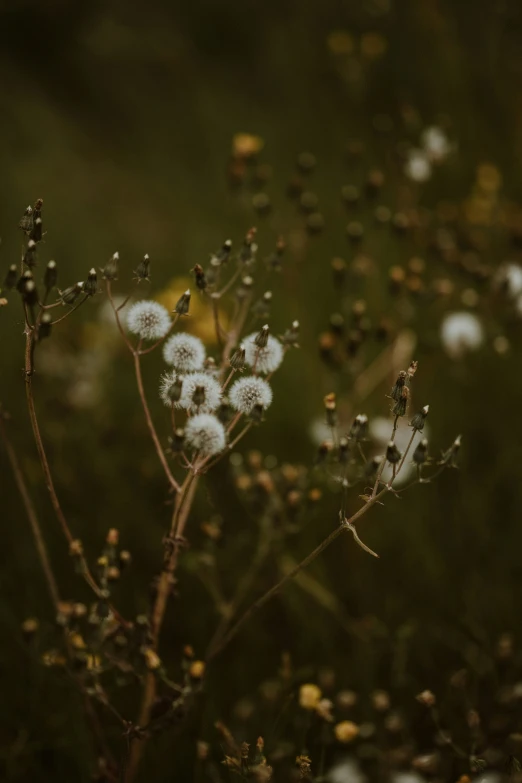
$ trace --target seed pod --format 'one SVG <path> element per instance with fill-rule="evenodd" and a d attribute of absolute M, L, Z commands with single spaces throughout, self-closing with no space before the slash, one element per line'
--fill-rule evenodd
<path fill-rule="evenodd" d="M 29 235 L 31 240 L 37 243 L 41 241 L 42 237 L 42 221 L 41 217 L 37 217 L 34 221 L 32 230 L 31 230 Z"/>
<path fill-rule="evenodd" d="M 327 425 L 331 427 L 335 427 L 337 423 L 337 409 L 336 396 L 333 392 L 324 397 L 324 403 L 326 415 L 326 419 Z"/>
<path fill-rule="evenodd" d="M 192 270 L 195 277 L 196 286 L 199 290 L 203 291 L 207 288 L 208 282 L 204 271 L 200 264 L 196 264 Z"/>
<path fill-rule="evenodd" d="M 264 325 L 260 331 L 255 337 L 254 342 L 257 347 L 262 349 L 265 348 L 268 342 L 269 332 L 269 325 Z"/>
<path fill-rule="evenodd" d="M 16 284 L 16 289 L 19 293 L 23 294 L 25 290 L 26 286 L 28 282 L 33 280 L 33 275 L 31 270 L 25 270 L 21 276 L 18 280 Z"/>
<path fill-rule="evenodd" d="M 418 431 L 422 431 L 424 428 L 425 420 L 428 414 L 429 410 L 429 405 L 427 405 L 422 408 L 420 412 L 416 413 L 413 417 L 411 422 L 411 426 L 414 430 Z"/>
<path fill-rule="evenodd" d="M 174 436 L 169 438 L 168 440 L 171 453 L 176 454 L 182 452 L 184 447 L 185 439 L 185 431 L 181 428 L 177 428 L 174 432 Z"/>
<path fill-rule="evenodd" d="M 38 300 L 38 294 L 34 280 L 28 280 L 26 284 L 22 296 L 23 294 L 24 303 L 31 307 L 37 304 Z"/>
<path fill-rule="evenodd" d="M 401 453 L 394 442 L 390 441 L 387 447 L 386 454 L 386 460 L 391 464 L 395 464 L 399 462 L 402 456 Z"/>
<path fill-rule="evenodd" d="M 115 252 L 102 270 L 101 269 L 103 278 L 109 281 L 117 280 L 118 272 L 119 253 Z"/>
<path fill-rule="evenodd" d="M 19 222 L 19 227 L 24 233 L 29 234 L 33 227 L 34 221 L 33 210 L 31 206 L 28 206 Z"/>
<path fill-rule="evenodd" d="M 407 373 L 401 370 L 391 391 L 390 397 L 397 402 L 401 399 L 402 390 L 405 385 L 407 378 Z"/>
<path fill-rule="evenodd" d="M 134 273 L 139 283 L 142 279 L 148 282 L 150 281 L 150 259 L 148 254 L 145 254 L 142 260 L 138 265 Z"/>
<path fill-rule="evenodd" d="M 55 260 L 50 260 L 47 265 L 44 275 L 44 285 L 47 291 L 49 291 L 56 286 L 57 280 L 57 266 Z"/>
<path fill-rule="evenodd" d="M 98 292 L 97 283 L 97 276 L 96 271 L 93 267 L 89 273 L 86 281 L 83 283 L 82 288 L 83 292 L 88 296 L 94 296 Z"/>
<path fill-rule="evenodd" d="M 368 417 L 364 414 L 358 414 L 355 418 L 351 426 L 348 436 L 349 439 L 353 439 L 357 441 L 361 441 L 365 439 L 367 435 L 368 431 Z"/>
<path fill-rule="evenodd" d="M 45 312 L 41 317 L 38 329 L 38 339 L 41 340 L 46 338 L 51 335 L 52 325 L 52 317 L 49 312 Z"/>
<path fill-rule="evenodd" d="M 415 464 L 419 466 L 424 464 L 427 460 L 428 443 L 427 439 L 422 439 L 418 444 L 413 453 L 412 459 Z"/>
<path fill-rule="evenodd" d="M 67 304 L 71 305 L 74 304 L 82 292 L 83 288 L 83 282 L 79 282 L 67 288 L 62 292 L 60 292 L 60 298 L 63 304 Z"/>
<path fill-rule="evenodd" d="M 245 366 L 245 358 L 246 354 L 245 347 L 242 343 L 239 346 L 230 358 L 229 363 L 232 368 L 236 370 L 242 371 Z"/>
<path fill-rule="evenodd" d="M 396 416 L 401 416 L 401 417 L 405 415 L 409 398 L 409 388 L 404 385 L 401 389 L 399 399 L 395 403 L 392 408 L 392 413 Z"/>
<path fill-rule="evenodd" d="M 290 346 L 299 347 L 298 344 L 299 337 L 300 327 L 299 321 L 295 320 L 292 323 L 290 328 L 286 330 L 284 334 L 280 338 L 283 345 Z"/>
<path fill-rule="evenodd" d="M 33 268 L 36 264 L 36 243 L 34 240 L 30 239 L 25 250 L 23 257 L 23 261 L 29 268 Z"/>
<path fill-rule="evenodd" d="M 190 290 L 188 288 L 181 296 L 178 300 L 174 308 L 173 312 L 174 312 L 181 316 L 184 315 L 188 315 L 189 311 L 191 296 Z"/>

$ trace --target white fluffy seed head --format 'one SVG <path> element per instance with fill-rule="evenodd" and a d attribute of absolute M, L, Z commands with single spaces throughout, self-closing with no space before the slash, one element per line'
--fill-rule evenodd
<path fill-rule="evenodd" d="M 198 338 L 187 333 L 177 333 L 167 340 L 163 348 L 163 355 L 166 362 L 182 372 L 193 372 L 201 369 L 205 359 L 205 349 L 202 341 Z"/>
<path fill-rule="evenodd" d="M 432 169 L 430 161 L 427 155 L 423 150 L 417 149 L 412 149 L 409 153 L 404 169 L 406 176 L 413 181 L 421 183 L 426 181 L 431 177 Z"/>
<path fill-rule="evenodd" d="M 129 309 L 127 316 L 127 324 L 130 331 L 143 339 L 150 340 L 158 340 L 165 336 L 171 327 L 171 320 L 168 312 L 165 307 L 154 301 L 148 300 L 144 300 L 135 303 Z"/>
<path fill-rule="evenodd" d="M 244 377 L 236 381 L 232 386 L 229 393 L 229 400 L 231 405 L 236 411 L 249 415 L 256 406 L 260 406 L 264 409 L 268 408 L 272 401 L 272 392 L 271 388 L 265 380 L 257 377 Z"/>
<path fill-rule="evenodd" d="M 448 314 L 444 319 L 441 326 L 441 341 L 447 353 L 454 358 L 459 358 L 469 351 L 477 350 L 482 345 L 484 338 L 484 334 L 482 325 L 479 319 L 473 314 L 465 311 Z"/>
<path fill-rule="evenodd" d="M 260 348 L 254 343 L 258 333 L 252 333 L 244 339 L 245 357 L 246 363 L 260 373 L 270 373 L 278 369 L 282 362 L 283 358 L 283 347 L 279 340 L 269 334 L 267 343 L 265 347 Z"/>
<path fill-rule="evenodd" d="M 221 400 L 221 387 L 218 381 L 208 373 L 202 372 L 189 373 L 183 378 L 182 391 L 178 406 L 185 409 L 190 409 L 199 413 L 207 413 L 216 410 L 220 404 Z M 199 386 L 203 392 L 203 401 L 198 406 L 194 401 L 194 393 Z"/>
<path fill-rule="evenodd" d="M 201 413 L 190 418 L 187 422 L 185 428 L 185 436 L 187 444 L 195 450 L 199 451 L 202 456 L 212 456 L 221 452 L 225 448 L 226 442 L 226 438 L 225 429 L 222 423 L 214 415 L 206 413 Z"/>
<path fill-rule="evenodd" d="M 180 400 L 182 389 L 182 383 L 183 379 L 176 370 L 164 373 L 161 377 L 160 382 L 160 397 L 167 407 L 180 407 Z M 176 389 L 176 393 L 180 395 L 177 400 L 171 389 Z"/>

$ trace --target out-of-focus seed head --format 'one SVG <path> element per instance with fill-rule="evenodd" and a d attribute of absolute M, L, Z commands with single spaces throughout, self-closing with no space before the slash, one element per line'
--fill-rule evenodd
<path fill-rule="evenodd" d="M 18 226 L 24 233 L 29 234 L 33 227 L 34 221 L 33 208 L 29 205 L 25 210 L 23 215 L 19 222 Z"/>
<path fill-rule="evenodd" d="M 399 462 L 402 456 L 401 453 L 394 442 L 390 441 L 388 444 L 386 452 L 386 460 L 391 464 L 395 464 Z"/>
<path fill-rule="evenodd" d="M 358 414 L 355 418 L 351 426 L 348 436 L 349 439 L 352 439 L 358 442 L 365 440 L 367 436 L 369 427 L 368 418 L 365 414 Z"/>
<path fill-rule="evenodd" d="M 424 429 L 425 421 L 429 411 L 429 405 L 426 405 L 417 413 L 412 417 L 411 423 L 411 427 L 415 430 L 420 432 Z"/>
<path fill-rule="evenodd" d="M 329 325 L 332 332 L 338 335 L 343 335 L 345 328 L 345 321 L 344 316 L 340 313 L 331 313 L 329 320 Z"/>
<path fill-rule="evenodd" d="M 319 445 L 316 458 L 316 464 L 321 464 L 325 462 L 331 453 L 334 447 L 332 441 L 326 440 Z"/>
<path fill-rule="evenodd" d="M 25 286 L 23 293 L 23 297 L 24 301 L 28 306 L 32 307 L 36 305 L 38 301 L 38 294 L 36 286 L 34 280 L 28 280 Z"/>
<path fill-rule="evenodd" d="M 459 435 L 455 440 L 448 450 L 443 454 L 441 462 L 449 467 L 457 467 L 457 458 L 460 451 L 461 445 L 461 436 Z"/>
<path fill-rule="evenodd" d="M 56 261 L 50 260 L 47 265 L 44 275 L 44 285 L 46 290 L 49 291 L 56 286 L 58 274 Z"/>
<path fill-rule="evenodd" d="M 344 185 L 341 190 L 341 196 L 342 200 L 346 206 L 351 207 L 355 206 L 359 202 L 360 198 L 360 193 L 357 187 L 350 185 Z"/>
<path fill-rule="evenodd" d="M 347 225 L 346 229 L 346 233 L 348 238 L 354 245 L 360 243 L 363 237 L 364 233 L 364 229 L 361 223 L 356 221 L 352 221 Z"/>
<path fill-rule="evenodd" d="M 330 393 L 324 397 L 324 403 L 326 418 L 327 425 L 331 427 L 335 427 L 337 423 L 337 406 L 336 397 L 335 393 Z"/>
<path fill-rule="evenodd" d="M 308 152 L 303 152 L 298 155 L 297 162 L 297 167 L 299 171 L 303 174 L 308 174 L 312 172 L 315 168 L 317 164 L 316 157 L 312 153 Z"/>
<path fill-rule="evenodd" d="M 257 250 L 257 244 L 255 243 L 255 239 L 257 232 L 257 228 L 253 227 L 248 230 L 248 231 L 243 241 L 239 254 L 239 262 L 248 266 L 255 262 Z"/>
<path fill-rule="evenodd" d="M 301 211 L 305 214 L 310 214 L 316 212 L 319 204 L 319 200 L 316 194 L 310 191 L 304 191 L 301 195 L 299 200 L 299 204 Z"/>
<path fill-rule="evenodd" d="M 33 275 L 30 269 L 25 270 L 18 280 L 16 286 L 17 291 L 22 294 L 24 293 L 26 286 L 29 281 L 33 281 Z"/>
<path fill-rule="evenodd" d="M 211 256 L 211 265 L 216 266 L 220 266 L 228 262 L 230 255 L 232 247 L 232 241 L 229 239 L 227 239 L 219 250 Z"/>
<path fill-rule="evenodd" d="M 176 428 L 173 436 L 168 438 L 169 448 L 170 453 L 174 454 L 178 454 L 182 452 L 184 448 L 185 442 L 185 432 L 183 428 Z"/>
<path fill-rule="evenodd" d="M 10 290 L 14 288 L 17 282 L 18 278 L 18 273 L 16 263 L 10 266 L 4 279 L 4 288 Z"/>
<path fill-rule="evenodd" d="M 323 214 L 317 211 L 315 211 L 307 216 L 306 221 L 306 228 L 309 234 L 313 235 L 321 233 L 325 226 L 325 220 Z"/>
<path fill-rule="evenodd" d="M 272 207 L 272 203 L 270 198 L 268 194 L 264 192 L 260 192 L 253 195 L 252 200 L 252 205 L 255 211 L 260 215 L 266 215 L 271 211 Z"/>
<path fill-rule="evenodd" d="M 225 448 L 226 442 L 226 434 L 222 423 L 213 414 L 202 413 L 191 417 L 187 422 L 185 429 L 186 440 L 189 446 L 200 453 L 203 456 L 212 456 L 221 452 Z"/>
<path fill-rule="evenodd" d="M 203 291 L 208 287 L 208 282 L 204 271 L 201 265 L 197 264 L 191 270 L 194 276 L 196 285 L 199 291 Z"/>
<path fill-rule="evenodd" d="M 143 280 L 150 282 L 150 259 L 148 254 L 145 254 L 143 258 L 140 262 L 137 267 L 134 271 L 135 278 L 139 283 Z"/>
<path fill-rule="evenodd" d="M 331 262 L 331 267 L 333 275 L 333 282 L 336 287 L 341 287 L 345 283 L 347 274 L 347 268 L 346 261 L 339 257 L 334 257 Z"/>
<path fill-rule="evenodd" d="M 37 243 L 42 240 L 43 232 L 43 226 L 41 217 L 37 217 L 34 221 L 33 226 L 31 230 L 29 235 L 31 240 Z"/>
<path fill-rule="evenodd" d="M 115 252 L 111 257 L 104 267 L 101 269 L 102 275 L 105 280 L 112 281 L 117 280 L 118 273 L 119 253 Z"/>
<path fill-rule="evenodd" d="M 300 326 L 299 321 L 294 320 L 291 325 L 280 338 L 282 344 L 285 346 L 299 348 L 299 342 Z"/>
<path fill-rule="evenodd" d="M 271 269 L 276 271 L 280 271 L 282 267 L 282 257 L 286 248 L 286 243 L 284 238 L 280 237 L 277 241 L 275 251 L 268 256 L 265 260 L 265 264 Z"/>
<path fill-rule="evenodd" d="M 368 460 L 364 468 L 364 474 L 365 478 L 370 479 L 376 475 L 377 471 L 380 466 L 383 457 L 375 456 Z"/>
<path fill-rule="evenodd" d="M 90 297 L 95 295 L 98 291 L 97 280 L 97 275 L 96 271 L 93 267 L 89 273 L 87 279 L 83 284 L 83 291 L 86 295 Z"/>
<path fill-rule="evenodd" d="M 260 299 L 255 302 L 252 306 L 251 310 L 252 314 L 259 318 L 267 318 L 270 316 L 272 300 L 272 296 L 273 296 L 271 291 L 266 291 Z"/>

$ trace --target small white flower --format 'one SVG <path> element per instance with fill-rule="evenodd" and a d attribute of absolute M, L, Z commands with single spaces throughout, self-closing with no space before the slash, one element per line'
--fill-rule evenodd
<path fill-rule="evenodd" d="M 163 348 L 163 355 L 166 362 L 182 372 L 190 372 L 202 369 L 205 358 L 205 349 L 202 341 L 198 338 L 187 333 L 177 333 L 170 338 L 165 344 Z"/>
<path fill-rule="evenodd" d="M 150 340 L 157 340 L 165 336 L 168 332 L 171 326 L 171 320 L 168 312 L 165 307 L 154 301 L 148 300 L 142 300 L 132 305 L 127 314 L 127 324 L 130 331 L 143 339 Z"/>
<path fill-rule="evenodd" d="M 446 135 L 442 129 L 436 126 L 430 126 L 423 131 L 421 141 L 424 150 L 431 161 L 439 162 L 445 159 L 451 151 L 452 147 Z"/>
<path fill-rule="evenodd" d="M 175 370 L 173 371 L 164 373 L 160 380 L 160 397 L 166 406 L 170 407 L 173 405 L 176 407 L 180 407 L 180 399 L 181 395 L 183 378 Z M 174 389 L 176 390 L 179 396 L 177 400 L 173 394 Z"/>
<path fill-rule="evenodd" d="M 229 398 L 231 406 L 237 411 L 249 415 L 258 404 L 264 409 L 269 407 L 272 401 L 272 391 L 267 382 L 260 378 L 251 376 L 242 378 L 237 380 L 230 389 Z"/>
<path fill-rule="evenodd" d="M 181 396 L 179 402 L 179 407 L 186 409 L 196 410 L 200 413 L 206 413 L 216 410 L 221 401 L 221 387 L 218 381 L 206 372 L 195 372 L 185 376 L 183 380 Z M 202 391 L 203 400 L 199 405 L 195 404 L 193 397 L 198 386 Z"/>
<path fill-rule="evenodd" d="M 226 438 L 225 429 L 223 425 L 214 415 L 203 413 L 192 417 L 188 420 L 185 429 L 185 435 L 188 445 L 200 452 L 202 456 L 212 456 L 220 452 L 225 448 L 226 442 Z"/>
<path fill-rule="evenodd" d="M 465 311 L 448 314 L 444 319 L 441 326 L 441 341 L 447 353 L 454 358 L 458 358 L 469 351 L 477 350 L 482 345 L 484 337 L 483 328 L 481 322 L 474 314 Z"/>
<path fill-rule="evenodd" d="M 245 350 L 245 357 L 246 363 L 260 373 L 270 373 L 278 369 L 282 362 L 283 358 L 283 347 L 279 341 L 269 334 L 267 343 L 264 348 L 260 348 L 254 343 L 258 333 L 256 332 L 246 337 L 243 342 Z"/>
<path fill-rule="evenodd" d="M 432 169 L 428 157 L 424 151 L 419 149 L 412 149 L 409 153 L 404 169 L 406 176 L 413 181 L 421 183 L 427 181 L 431 176 Z"/>

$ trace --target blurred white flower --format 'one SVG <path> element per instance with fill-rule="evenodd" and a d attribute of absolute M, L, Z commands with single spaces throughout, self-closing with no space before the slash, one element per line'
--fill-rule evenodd
<path fill-rule="evenodd" d="M 181 395 L 178 405 L 182 408 L 196 410 L 200 413 L 207 413 L 216 410 L 221 401 L 221 387 L 218 381 L 212 376 L 204 372 L 197 372 L 186 375 L 183 379 Z M 202 400 L 199 404 L 193 400 L 197 388 L 201 394 Z"/>
<path fill-rule="evenodd" d="M 446 135 L 442 129 L 436 126 L 430 126 L 423 131 L 421 138 L 421 143 L 424 150 L 430 160 L 435 162 L 439 162 L 443 160 L 450 154 L 452 147 Z"/>
<path fill-rule="evenodd" d="M 508 263 L 502 265 L 495 276 L 495 279 L 498 285 L 505 287 L 509 296 L 514 297 L 518 297 L 522 292 L 522 267 L 514 263 Z"/>
<path fill-rule="evenodd" d="M 181 372 L 189 372 L 200 370 L 204 363 L 206 354 L 204 345 L 200 339 L 190 334 L 181 332 L 174 335 L 168 339 L 163 348 L 163 356 L 166 363 L 171 365 Z"/>
<path fill-rule="evenodd" d="M 230 405 L 238 412 L 249 415 L 257 405 L 264 409 L 268 408 L 272 401 L 272 390 L 266 381 L 257 377 L 251 376 L 238 379 L 231 388 L 229 394 Z"/>
<path fill-rule="evenodd" d="M 432 169 L 429 159 L 425 152 L 423 150 L 414 148 L 410 150 L 405 164 L 404 171 L 407 177 L 412 180 L 419 183 L 425 182 L 431 177 Z"/>
<path fill-rule="evenodd" d="M 448 355 L 454 358 L 459 358 L 467 352 L 476 350 L 482 345 L 484 338 L 484 334 L 482 324 L 476 315 L 465 311 L 448 314 L 442 321 L 440 334 L 442 344 Z"/>
<path fill-rule="evenodd" d="M 346 757 L 335 764 L 329 771 L 326 777 L 327 783 L 366 783 L 367 779 L 355 761 L 351 757 Z"/>
<path fill-rule="evenodd" d="M 168 312 L 165 307 L 154 301 L 148 300 L 144 300 L 135 303 L 129 309 L 127 316 L 127 323 L 129 330 L 143 339 L 150 340 L 157 340 L 165 336 L 171 327 L 171 320 Z"/>
<path fill-rule="evenodd" d="M 246 363 L 252 367 L 258 372 L 265 373 L 270 373 L 278 369 L 282 362 L 283 358 L 283 348 L 279 340 L 269 334 L 266 346 L 262 348 L 258 347 L 255 342 L 258 332 L 251 334 L 245 338 L 243 342 L 245 350 L 245 355 Z"/>
<path fill-rule="evenodd" d="M 185 427 L 185 435 L 188 445 L 194 449 L 200 452 L 201 456 L 212 456 L 220 452 L 225 448 L 226 442 L 226 433 L 223 425 L 214 415 L 210 414 L 202 413 L 189 418 Z"/>

